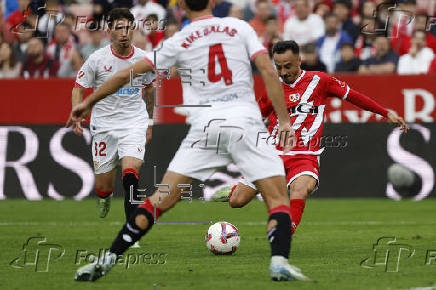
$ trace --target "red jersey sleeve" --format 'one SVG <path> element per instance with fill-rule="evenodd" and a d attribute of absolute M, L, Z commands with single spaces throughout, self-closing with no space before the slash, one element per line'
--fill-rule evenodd
<path fill-rule="evenodd" d="M 342 99 L 346 99 L 350 90 L 349 86 L 346 83 L 326 74 L 325 75 L 327 80 L 326 85 L 326 91 L 328 96 L 330 96 L 337 97 Z"/>
<path fill-rule="evenodd" d="M 328 96 L 334 96 L 346 100 L 364 110 L 373 112 L 381 115 L 385 117 L 387 116 L 388 112 L 385 108 L 367 96 L 354 90 L 349 88 L 349 87 L 346 83 L 335 78 L 327 75 L 328 80 L 327 81 L 326 88 Z"/>
<path fill-rule="evenodd" d="M 262 116 L 265 118 L 269 116 L 273 111 L 273 107 L 271 102 L 267 95 L 266 89 L 263 94 L 259 97 L 258 97 L 256 101 L 257 101 L 261 111 Z"/>

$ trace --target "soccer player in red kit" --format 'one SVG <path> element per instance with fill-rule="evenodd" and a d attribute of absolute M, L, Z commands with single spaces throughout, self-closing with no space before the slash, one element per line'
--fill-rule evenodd
<path fill-rule="evenodd" d="M 281 80 L 292 126 L 295 132 L 296 143 L 291 152 L 284 153 L 280 146 L 276 146 L 278 153 L 283 160 L 286 173 L 287 184 L 289 188 L 292 225 L 291 229 L 293 233 L 300 222 L 305 206 L 305 200 L 317 187 L 319 180 L 319 157 L 323 150 L 320 146 L 324 121 L 324 112 L 326 103 L 330 97 L 336 97 L 347 101 L 361 108 L 378 114 L 386 118 L 393 123 L 399 125 L 406 133 L 408 128 L 404 120 L 393 112 L 386 109 L 368 97 L 350 88 L 346 83 L 324 73 L 316 71 L 305 71 L 300 68 L 301 62 L 298 44 L 293 41 L 280 41 L 273 47 L 273 56 L 277 71 Z M 229 195 L 229 202 L 232 207 L 242 207 L 250 201 L 258 192 L 254 184 L 243 178 L 232 189 Z M 278 119 L 265 92 L 258 100 L 262 115 L 271 122 L 268 128 L 271 137 L 259 134 L 259 141 L 263 140 L 271 144 L 277 135 Z"/>

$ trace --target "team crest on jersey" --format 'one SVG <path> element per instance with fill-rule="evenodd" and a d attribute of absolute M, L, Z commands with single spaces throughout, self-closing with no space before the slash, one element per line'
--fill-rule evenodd
<path fill-rule="evenodd" d="M 106 72 L 111 72 L 112 70 L 112 66 L 106 66 L 105 64 L 104 69 Z"/>
<path fill-rule="evenodd" d="M 292 102 L 297 102 L 300 98 L 300 94 L 298 93 L 294 93 L 296 94 L 290 94 L 289 96 L 289 100 Z"/>
<path fill-rule="evenodd" d="M 82 71 L 79 71 L 78 75 L 78 79 L 80 79 L 86 74 Z"/>

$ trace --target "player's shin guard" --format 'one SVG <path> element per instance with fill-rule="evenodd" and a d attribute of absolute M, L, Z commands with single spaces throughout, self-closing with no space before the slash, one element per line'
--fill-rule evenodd
<path fill-rule="evenodd" d="M 291 226 L 290 209 L 289 207 L 283 205 L 272 209 L 269 212 L 269 222 L 276 220 L 276 225 L 269 230 L 267 234 L 271 247 L 271 256 L 281 256 L 288 259 L 290 250 L 291 237 L 291 233 L 289 230 Z"/>
<path fill-rule="evenodd" d="M 126 223 L 118 234 L 116 238 L 113 242 L 109 252 L 114 253 L 118 256 L 122 254 L 137 241 L 150 230 L 154 223 L 153 214 L 146 210 L 147 209 L 137 207 L 131 216 L 128 222 Z M 148 227 L 144 230 L 140 229 L 136 224 L 136 217 L 139 215 L 145 215 L 148 221 Z"/>
<path fill-rule="evenodd" d="M 124 207 L 125 211 L 126 221 L 127 222 L 135 209 L 137 205 L 133 202 L 138 200 L 138 182 L 139 178 L 138 174 L 134 168 L 128 168 L 123 171 L 122 175 L 122 179 L 123 185 L 125 192 Z"/>

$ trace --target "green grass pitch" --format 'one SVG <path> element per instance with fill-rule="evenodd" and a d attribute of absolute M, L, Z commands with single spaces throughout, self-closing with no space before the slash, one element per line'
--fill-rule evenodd
<path fill-rule="evenodd" d="M 114 200 L 111 211 L 106 219 L 97 218 L 95 200 L 89 199 L 81 202 L 69 200 L 60 202 L 47 200 L 34 202 L 19 200 L 0 201 L 0 289 L 224 289 L 409 289 L 421 287 L 425 289 L 436 289 L 436 199 L 429 199 L 421 202 L 403 201 L 398 202 L 382 199 L 312 199 L 308 201 L 303 219 L 294 237 L 291 252 L 291 263 L 301 268 L 315 282 L 273 282 L 269 280 L 268 270 L 269 260 L 269 245 L 266 239 L 266 211 L 263 203 L 258 201 L 253 202 L 243 209 L 230 209 L 227 203 L 184 201 L 162 217 L 161 221 L 228 221 L 237 226 L 241 235 L 241 245 L 233 256 L 215 256 L 206 249 L 204 238 L 209 224 L 156 224 L 150 233 L 141 241 L 141 249 L 130 249 L 126 254 L 131 254 L 132 260 L 137 257 L 138 261 L 127 269 L 125 264 L 118 265 L 105 277 L 93 283 L 75 282 L 72 277 L 79 266 L 75 264 L 78 250 L 85 250 L 89 253 L 98 253 L 99 249 L 109 247 L 124 220 L 122 200 Z M 27 265 L 23 264 L 23 243 L 31 236 L 46 236 L 46 243 L 62 247 L 66 252 L 59 258 L 60 249 L 53 250 L 48 266 L 48 271 L 44 272 L 48 255 L 42 243 L 38 246 L 39 252 L 38 269 L 27 259 Z M 382 237 L 395 237 L 397 242 L 376 248 L 378 266 L 371 259 L 361 265 L 364 259 L 374 257 L 373 245 Z M 160 258 L 154 260 L 145 254 L 162 253 Z M 381 257 L 385 257 L 388 251 L 388 273 Z M 27 252 L 29 257 L 35 257 L 37 253 L 30 248 Z M 401 257 L 395 273 L 398 252 Z"/>

